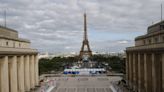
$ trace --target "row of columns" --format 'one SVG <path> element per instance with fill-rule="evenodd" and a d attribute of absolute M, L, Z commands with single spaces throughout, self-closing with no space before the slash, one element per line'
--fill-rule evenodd
<path fill-rule="evenodd" d="M 164 92 L 164 54 L 162 53 L 139 53 L 127 52 L 126 69 L 126 79 L 130 88 L 136 92 Z"/>
<path fill-rule="evenodd" d="M 39 85 L 38 78 L 38 56 L 36 55 L 22 55 L 20 56 L 0 56 L 0 92 L 22 92 L 29 91 Z"/>

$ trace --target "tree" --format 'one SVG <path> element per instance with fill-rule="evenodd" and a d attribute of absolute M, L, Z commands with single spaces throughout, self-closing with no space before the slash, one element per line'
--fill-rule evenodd
<path fill-rule="evenodd" d="M 78 56 L 73 56 L 75 57 L 55 57 L 51 59 L 44 59 L 44 58 L 39 60 L 39 74 L 51 73 L 52 71 L 59 72 L 63 71 L 64 69 L 69 67 L 72 66 L 73 66 L 73 64 L 78 62 Z M 96 66 L 108 68 L 111 67 L 112 69 L 112 71 L 121 72 L 123 72 L 124 68 L 125 65 L 123 61 L 124 61 L 124 59 L 120 57 L 116 56 L 104 55 L 93 55 L 91 58 L 92 61 L 97 62 Z"/>

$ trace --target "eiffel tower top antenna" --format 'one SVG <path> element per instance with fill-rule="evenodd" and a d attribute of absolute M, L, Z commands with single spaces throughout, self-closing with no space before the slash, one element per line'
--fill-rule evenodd
<path fill-rule="evenodd" d="M 88 39 L 87 34 L 87 17 L 85 12 L 84 15 L 84 40 L 87 40 Z"/>

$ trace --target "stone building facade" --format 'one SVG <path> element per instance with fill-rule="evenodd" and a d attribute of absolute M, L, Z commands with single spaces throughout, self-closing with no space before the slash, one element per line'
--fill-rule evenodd
<path fill-rule="evenodd" d="M 164 21 L 162 21 L 160 22 L 155 24 L 148 27 L 148 30 L 146 35 L 140 36 L 135 38 L 135 46 L 133 47 L 128 47 L 126 50 L 127 55 L 126 66 L 126 79 L 129 87 L 136 92 L 164 92 Z"/>
<path fill-rule="evenodd" d="M 18 37 L 18 32 L 12 29 L 0 26 L 0 92 L 22 92 L 29 91 L 39 85 L 38 82 L 38 55 L 37 50 L 33 49 L 30 48 L 30 41 L 25 39 L 22 39 Z"/>

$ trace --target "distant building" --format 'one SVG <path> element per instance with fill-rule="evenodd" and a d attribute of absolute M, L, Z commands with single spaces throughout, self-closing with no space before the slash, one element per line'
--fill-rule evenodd
<path fill-rule="evenodd" d="M 162 21 L 158 23 L 150 26 L 148 28 L 147 34 L 135 38 L 135 45 L 134 47 L 130 47 L 126 49 L 127 56 L 126 67 L 126 79 L 130 88 L 136 92 L 164 92 L 164 21 Z"/>
<path fill-rule="evenodd" d="M 38 59 L 47 58 L 47 59 L 51 57 L 50 56 L 48 52 L 40 54 L 39 53 Z"/>
<path fill-rule="evenodd" d="M 37 50 L 33 49 L 30 48 L 30 41 L 25 39 L 18 38 L 18 32 L 12 29 L 0 26 L 0 92 L 21 92 L 30 91 L 30 89 L 34 89 L 35 87 L 39 85 L 38 80 L 38 61 Z"/>
<path fill-rule="evenodd" d="M 49 59 L 51 59 L 55 57 L 63 57 L 61 58 L 66 57 L 74 57 L 78 56 L 78 53 L 76 52 L 62 53 L 51 53 L 45 52 L 47 53 L 40 53 L 38 57 L 40 59 L 44 58 Z"/>

